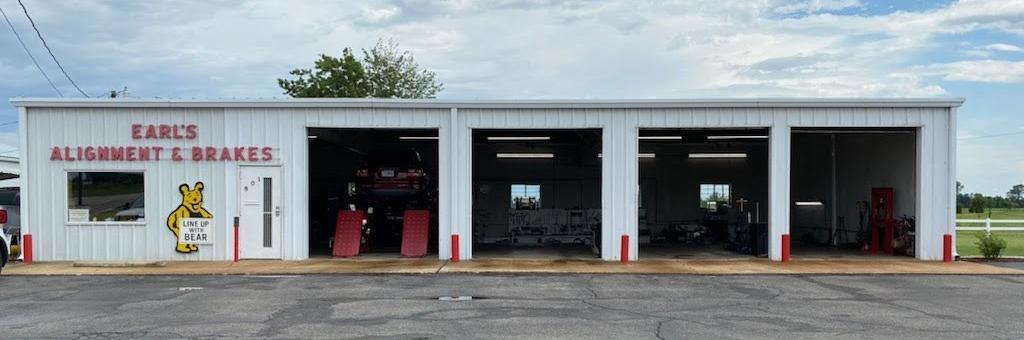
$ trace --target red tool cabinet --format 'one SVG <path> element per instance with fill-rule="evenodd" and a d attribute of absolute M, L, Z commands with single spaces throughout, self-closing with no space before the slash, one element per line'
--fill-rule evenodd
<path fill-rule="evenodd" d="M 893 248 L 892 244 L 894 236 L 895 219 L 894 218 L 894 193 L 893 188 L 873 188 L 871 194 L 871 253 L 877 253 L 881 248 L 886 254 L 893 255 Z"/>

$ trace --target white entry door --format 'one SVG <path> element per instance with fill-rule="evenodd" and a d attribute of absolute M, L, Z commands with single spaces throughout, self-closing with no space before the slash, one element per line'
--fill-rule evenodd
<path fill-rule="evenodd" d="M 239 236 L 240 257 L 247 259 L 282 259 L 281 240 L 281 226 L 280 181 L 280 167 L 253 166 L 240 166 L 239 198 L 241 198 Z"/>

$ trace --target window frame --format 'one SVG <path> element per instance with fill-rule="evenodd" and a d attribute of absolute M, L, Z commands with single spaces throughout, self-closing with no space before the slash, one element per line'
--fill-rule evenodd
<path fill-rule="evenodd" d="M 726 204 L 731 205 L 731 200 L 733 188 L 731 183 L 719 182 L 715 182 L 711 183 L 698 183 L 698 208 L 707 210 L 709 209 L 704 200 L 703 195 L 703 186 L 712 186 L 712 193 L 718 192 L 717 187 L 723 186 L 728 192 Z M 715 210 L 717 212 L 718 209 L 717 204 Z"/>
<path fill-rule="evenodd" d="M 70 173 L 130 173 L 142 175 L 143 191 L 143 200 L 150 201 L 146 194 L 148 185 L 146 170 L 140 169 L 64 169 L 63 180 L 64 189 L 63 202 L 63 219 L 65 226 L 145 226 L 149 220 L 139 221 L 69 221 L 70 203 L 70 196 L 69 179 Z M 146 215 L 149 215 L 148 210 L 150 209 L 145 209 Z"/>
<path fill-rule="evenodd" d="M 542 207 L 541 194 L 542 184 L 517 183 L 509 183 L 510 193 L 510 210 L 540 210 Z M 529 197 L 525 195 L 529 192 L 529 188 L 536 187 L 537 191 L 536 199 L 537 205 L 534 209 L 520 209 L 515 203 L 515 194 L 514 190 L 516 186 L 523 186 L 523 197 Z"/>

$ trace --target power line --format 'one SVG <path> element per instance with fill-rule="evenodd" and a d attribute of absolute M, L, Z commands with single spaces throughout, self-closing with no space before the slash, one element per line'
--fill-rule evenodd
<path fill-rule="evenodd" d="M 18 41 L 21 45 L 32 61 L 37 69 L 43 76 L 52 88 L 57 92 L 60 97 L 63 97 L 63 93 L 59 89 L 48 76 L 44 71 L 39 64 L 37 60 L 27 47 L 26 45 L 7 16 L 5 12 L 0 7 L 0 14 L 2 14 L 9 27 L 16 37 Z"/>
<path fill-rule="evenodd" d="M 1024 131 L 1019 131 L 1017 132 L 1012 132 L 995 134 L 978 136 L 972 136 L 968 137 L 958 138 L 958 140 L 969 140 L 985 138 L 997 137 L 1008 136 L 1013 135 L 1024 134 Z"/>
<path fill-rule="evenodd" d="M 34 21 L 29 14 L 26 7 L 21 0 L 17 0 L 23 11 L 25 15 L 28 19 L 33 29 L 50 55 L 61 71 L 73 86 L 85 97 L 89 97 L 71 78 L 55 56 L 45 40 L 38 29 Z"/>

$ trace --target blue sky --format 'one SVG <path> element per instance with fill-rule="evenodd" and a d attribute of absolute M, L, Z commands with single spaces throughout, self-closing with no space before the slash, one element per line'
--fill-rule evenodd
<path fill-rule="evenodd" d="M 309 67 L 317 53 L 338 54 L 343 47 L 370 48 L 379 37 L 390 38 L 412 52 L 423 67 L 436 71 L 446 86 L 441 99 L 590 98 L 795 97 L 967 97 L 967 103 L 959 110 L 958 177 L 970 192 L 1004 195 L 1011 185 L 1024 182 L 1024 119 L 1020 97 L 1024 92 L 1024 0 L 915 1 L 812 0 L 806 1 L 741 1 L 719 0 L 666 1 L 248 1 L 51 1 L 23 0 L 57 57 L 87 94 L 94 96 L 126 87 L 134 97 L 225 98 L 283 97 L 274 80 L 294 68 Z M 0 24 L 0 98 L 58 96 L 34 66 L 4 22 Z M 43 68 L 67 97 L 77 93 L 49 58 L 15 0 L 0 0 L 2 7 Z M 0 103 L 0 154 L 17 155 L 16 112 L 8 103 Z"/>

